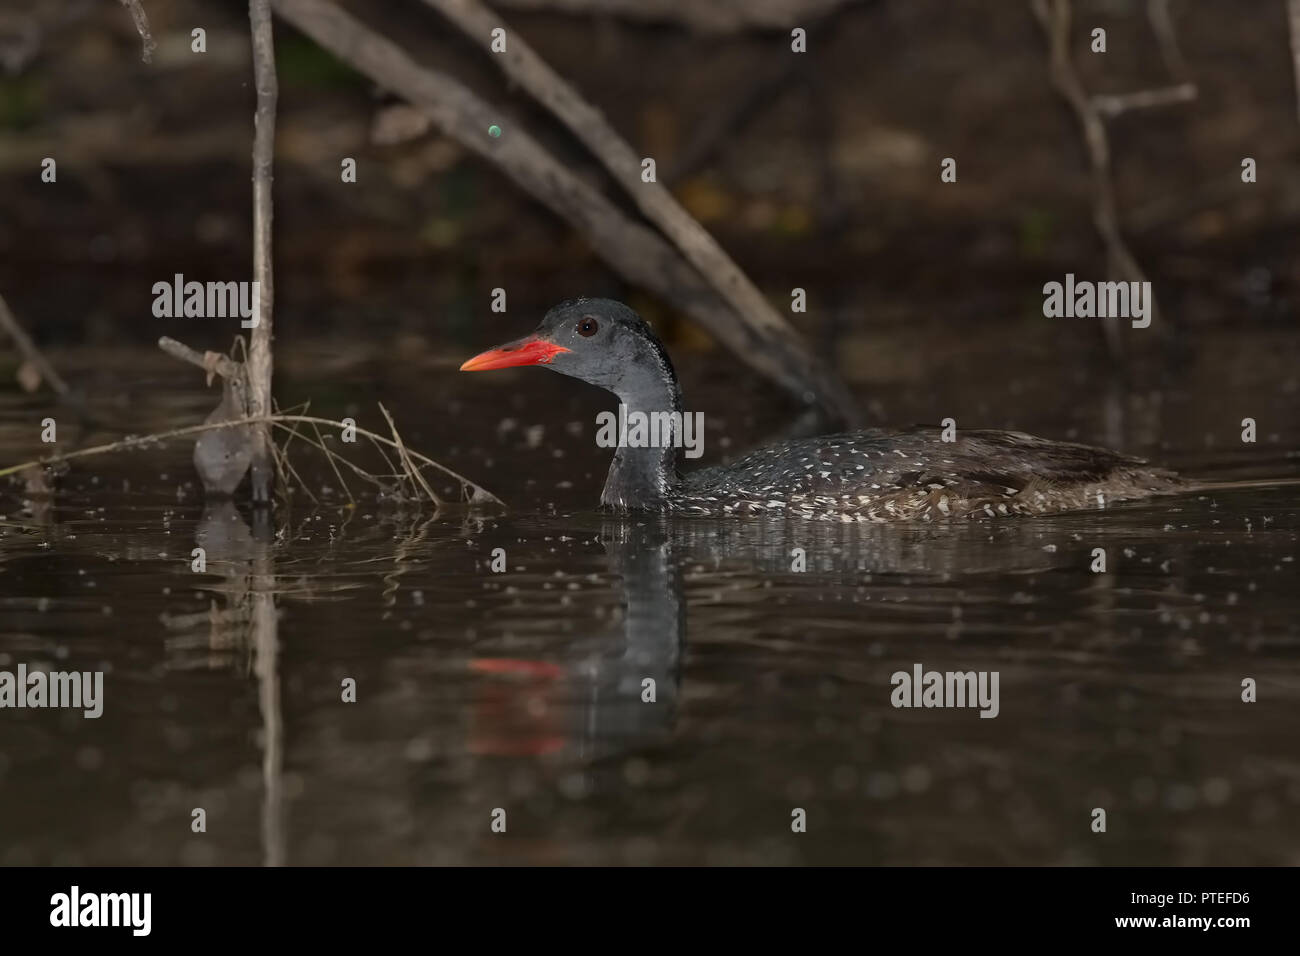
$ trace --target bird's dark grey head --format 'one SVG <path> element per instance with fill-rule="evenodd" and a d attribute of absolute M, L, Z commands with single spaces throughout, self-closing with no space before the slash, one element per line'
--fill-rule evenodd
<path fill-rule="evenodd" d="M 616 394 L 627 406 L 648 411 L 680 409 L 676 378 L 670 359 L 648 324 L 633 310 L 616 300 L 581 298 L 566 301 L 549 310 L 533 334 L 477 355 L 460 367 L 466 372 L 526 365 L 539 365 L 598 386 Z"/>
<path fill-rule="evenodd" d="M 626 305 L 609 299 L 574 299 L 551 308 L 534 333 L 478 355 L 461 365 L 464 372 L 538 364 L 614 392 L 628 413 L 681 412 L 680 393 L 672 365 L 661 344 L 645 321 Z M 632 508 L 663 509 L 670 486 L 676 481 L 677 448 L 673 442 L 661 442 L 656 445 L 618 444 L 601 498 L 603 506 L 624 510 Z"/>

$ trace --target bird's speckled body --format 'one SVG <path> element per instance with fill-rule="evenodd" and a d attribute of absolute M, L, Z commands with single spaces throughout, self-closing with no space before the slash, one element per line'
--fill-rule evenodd
<path fill-rule="evenodd" d="M 872 430 L 785 442 L 757 450 L 729 464 L 678 475 L 676 447 L 617 448 L 602 496 L 602 506 L 615 510 L 650 510 L 714 516 L 771 514 L 834 521 L 931 520 L 965 516 L 990 517 L 1083 509 L 1174 490 L 1183 485 L 1176 475 L 1114 452 L 1085 445 L 1051 441 L 1012 431 L 962 430 L 949 442 L 936 427 L 901 431 Z M 648 325 L 629 308 L 613 300 L 577 299 L 551 309 L 535 334 L 472 358 L 461 368 L 473 371 L 535 363 L 608 389 L 632 412 L 681 412 L 680 390 L 668 356 Z"/>
<path fill-rule="evenodd" d="M 727 465 L 688 474 L 673 490 L 669 498 L 671 510 L 703 515 L 783 514 L 812 519 L 848 521 L 928 520 L 967 516 L 990 517 L 1103 507 L 1107 504 L 1176 488 L 1179 480 L 1170 473 L 1149 468 L 1140 461 L 1090 446 L 1048 441 L 1018 432 L 981 430 L 959 433 L 955 441 L 943 442 L 940 428 L 920 428 L 902 432 L 870 431 L 787 442 L 757 451 Z"/>

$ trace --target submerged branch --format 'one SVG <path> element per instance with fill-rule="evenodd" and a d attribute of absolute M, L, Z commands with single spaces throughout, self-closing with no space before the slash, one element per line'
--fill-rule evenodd
<path fill-rule="evenodd" d="M 287 426 L 293 423 L 322 425 L 337 429 L 354 428 L 357 434 L 394 449 L 402 449 L 406 458 L 419 463 L 417 470 L 432 467 L 460 483 L 465 501 L 471 504 L 506 506 L 500 499 L 479 485 L 432 459 L 406 448 L 404 444 L 355 425 L 321 417 L 290 414 L 273 414 L 264 416 L 249 416 L 237 419 L 185 427 L 143 436 L 133 436 L 113 442 L 25 462 L 0 469 L 0 477 L 16 474 L 28 468 L 54 465 L 103 454 L 154 446 L 166 440 L 196 435 L 218 429 L 255 425 L 280 427 L 290 431 Z M 362 474 L 369 475 L 350 462 L 338 456 L 342 460 Z M 311 441 L 298 434 L 299 439 Z"/>

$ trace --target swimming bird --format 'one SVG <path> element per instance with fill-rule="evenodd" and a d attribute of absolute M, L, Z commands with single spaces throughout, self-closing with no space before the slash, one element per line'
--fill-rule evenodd
<path fill-rule="evenodd" d="M 966 516 L 991 517 L 1102 507 L 1114 502 L 1178 490 L 1186 484 L 1173 473 L 1110 450 L 1001 430 L 960 430 L 947 442 L 940 427 L 919 427 L 902 430 L 875 429 L 788 441 L 756 450 L 731 463 L 679 474 L 676 442 L 666 440 L 653 447 L 620 446 L 616 449 L 601 497 L 602 508 L 619 512 L 644 510 L 691 515 L 786 515 L 809 519 L 848 521 L 932 520 Z M 460 367 L 463 372 L 536 365 L 597 385 L 614 394 L 628 413 L 668 413 L 666 421 L 683 411 L 681 390 L 669 356 L 649 325 L 630 307 L 610 299 L 579 298 L 552 307 L 533 334 L 475 355 Z"/>

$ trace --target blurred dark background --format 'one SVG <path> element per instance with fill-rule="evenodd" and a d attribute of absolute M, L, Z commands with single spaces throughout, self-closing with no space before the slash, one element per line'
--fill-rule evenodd
<path fill-rule="evenodd" d="M 1092 223 L 1090 163 L 1075 118 L 1048 82 L 1046 40 L 1027 3 L 795 0 L 746 5 L 610 4 L 598 15 L 580 3 L 511 0 L 497 8 L 505 22 L 596 105 L 786 315 L 793 286 L 808 290 L 808 313 L 789 317 L 856 390 L 868 423 L 934 421 L 958 409 L 978 424 L 1053 427 L 1120 373 L 1126 386 L 1164 388 L 1172 374 L 1192 393 L 1212 396 L 1225 381 L 1247 381 L 1294 393 L 1300 133 L 1284 0 L 1171 2 L 1168 7 L 1187 76 L 1172 76 L 1143 1 L 1085 0 L 1073 4 L 1074 62 L 1089 93 L 1118 94 L 1194 81 L 1195 101 L 1126 113 L 1108 122 L 1120 224 L 1164 311 L 1157 328 L 1124 331 L 1125 359 L 1108 356 L 1098 320 L 1043 318 L 1044 281 L 1106 276 L 1106 250 Z M 152 317 L 152 284 L 180 272 L 190 279 L 233 279 L 251 275 L 250 155 L 254 101 L 246 3 L 152 0 L 146 4 L 158 50 L 146 66 L 130 18 L 117 2 L 18 0 L 0 18 L 6 69 L 0 89 L 0 291 L 43 347 L 91 346 L 97 373 L 172 366 L 150 344 L 167 333 L 200 348 L 228 348 L 231 329 Z M 614 274 L 583 239 L 494 168 L 434 131 L 392 144 L 395 100 L 276 18 L 280 93 L 275 188 L 278 395 L 293 400 L 296 376 L 382 378 L 401 366 L 451 372 L 468 353 L 531 328 L 548 305 L 574 294 L 608 294 L 628 299 L 664 332 L 689 392 L 722 376 L 760 406 L 753 433 L 790 404 L 783 394 L 722 354 L 707 334 Z M 456 75 L 500 108 L 504 135 L 522 125 L 625 209 L 632 207 L 587 152 L 430 7 L 406 0 L 344 4 L 426 64 Z M 1060 430 L 1143 451 L 1164 438 L 1114 434 L 1099 417 Z M 787 22 L 807 27 L 810 52 L 792 56 Z M 58 159 L 58 185 L 40 183 L 40 160 Z M 343 156 L 358 159 L 359 183 L 339 182 Z M 508 289 L 509 313 L 489 312 L 492 288 Z M 1107 29 L 1108 53 L 1089 53 L 1089 31 Z M 942 158 L 958 160 L 958 183 L 940 183 Z M 191 53 L 189 31 L 207 30 L 207 54 Z M 1258 183 L 1241 183 L 1241 160 L 1257 160 Z M 1 349 L 0 372 L 10 382 L 17 355 Z M 103 385 L 123 402 L 130 378 Z M 528 381 L 544 397 L 562 385 Z"/>
<path fill-rule="evenodd" d="M 806 333 L 867 334 L 919 315 L 942 315 L 952 335 L 967 322 L 1020 316 L 1020 332 L 1089 344 L 1096 329 L 1041 322 L 1041 283 L 1066 271 L 1101 275 L 1105 254 L 1091 224 L 1089 168 L 1075 121 L 1048 83 L 1045 40 L 1026 3 L 866 0 L 808 18 L 809 53 L 790 56 L 788 30 L 697 31 L 692 24 L 502 8 L 502 16 L 609 118 L 768 293 L 784 302 L 793 285 L 811 290 Z M 139 276 L 243 274 L 251 260 L 249 179 L 253 100 L 246 3 L 155 0 L 146 4 L 160 49 L 147 67 L 129 18 L 119 4 L 82 0 L 12 0 L 0 20 L 6 69 L 0 88 L 0 286 L 43 340 L 148 344 L 155 333 Z M 482 320 L 492 287 L 507 286 L 512 312 L 544 308 L 563 290 L 619 289 L 620 283 L 570 231 L 491 168 L 434 132 L 395 146 L 376 145 L 371 129 L 389 98 L 277 18 L 277 54 L 281 83 L 276 189 L 276 258 L 285 334 L 441 335 Z M 1300 130 L 1283 0 L 1172 3 L 1176 34 L 1199 96 L 1191 103 L 1131 112 L 1110 122 L 1118 200 L 1125 232 L 1174 321 L 1191 325 L 1284 317 L 1296 300 L 1295 224 L 1300 208 Z M 502 107 L 502 128 L 523 123 L 580 171 L 597 178 L 595 164 L 519 90 L 508 90 L 490 60 L 420 2 L 372 0 L 348 7 L 427 63 L 459 76 Z M 1075 61 L 1090 92 L 1117 93 L 1171 85 L 1142 1 L 1075 3 Z M 38 163 L 47 155 L 59 161 L 58 187 L 41 184 Z M 360 183 L 339 183 L 340 157 L 358 158 Z M 1108 53 L 1089 54 L 1087 31 L 1107 28 Z M 1241 184 L 1240 161 L 1249 155 L 1259 162 L 1259 183 Z M 958 184 L 940 184 L 939 162 L 958 159 Z M 208 31 L 208 53 L 190 52 L 192 27 Z"/>
<path fill-rule="evenodd" d="M 185 442 L 75 462 L 40 502 L 18 482 L 0 487 L 0 659 L 108 672 L 104 721 L 25 710 L 0 739 L 0 863 L 946 863 L 1297 864 L 1300 781 L 1294 734 L 1300 649 L 1294 563 L 1300 523 L 1292 487 L 1187 495 L 1037 520 L 868 526 L 679 521 L 662 536 L 593 515 L 609 456 L 591 440 L 607 394 L 538 369 L 459 376 L 465 357 L 530 330 L 548 305 L 578 294 L 624 297 L 665 335 L 691 408 L 707 416 L 706 465 L 781 433 L 799 409 L 695 326 L 610 270 L 586 242 L 489 164 L 433 131 L 392 143 L 395 100 L 276 19 L 280 96 L 275 178 L 276 398 L 384 431 L 375 400 L 392 410 L 406 441 L 501 495 L 509 514 L 475 521 L 346 501 L 326 464 L 294 451 L 320 507 L 299 498 L 275 512 L 284 535 L 268 543 L 263 522 L 204 500 Z M 1121 94 L 1194 81 L 1195 101 L 1128 113 L 1108 121 L 1119 222 L 1163 309 L 1151 329 L 1121 328 L 1123 358 L 1109 352 L 1098 320 L 1043 317 L 1044 282 L 1106 276 L 1106 250 L 1093 225 L 1092 174 L 1077 121 L 1048 80 L 1047 42 L 1022 0 L 607 0 L 507 0 L 493 9 L 610 120 L 786 316 L 792 287 L 807 289 L 808 311 L 789 319 L 850 384 L 868 424 L 957 421 L 1109 445 L 1199 476 L 1295 476 L 1300 418 L 1300 338 L 1297 333 L 1300 124 L 1284 0 L 1174 0 L 1167 4 L 1187 75 L 1171 72 L 1143 1 L 1074 2 L 1073 62 L 1091 94 Z M 158 351 L 159 335 L 225 351 L 234 323 L 152 316 L 154 282 L 251 279 L 253 87 L 246 1 L 144 0 L 158 46 L 151 66 L 118 0 L 6 0 L 0 15 L 0 294 L 90 408 L 138 435 L 200 422 L 217 401 L 199 371 Z M 501 78 L 495 64 L 419 0 L 347 2 L 370 26 L 499 105 L 503 138 L 524 127 L 631 214 L 626 197 L 570 135 Z M 24 392 L 16 350 L 0 338 L 0 449 L 7 464 L 49 453 L 37 426 L 57 414 L 60 451 L 122 437 L 68 415 L 46 388 Z M 888 675 L 915 663 L 1000 671 L 1005 703 L 1000 719 L 893 709 Z M 637 695 L 646 645 L 660 653 L 662 708 L 647 711 Z M 495 806 L 510 806 L 510 839 L 487 830 Z M 810 833 L 791 836 L 790 806 L 809 807 Z M 1091 833 L 1088 812 L 1112 807 L 1111 833 Z M 789 26 L 808 29 L 809 53 L 791 55 Z M 211 835 L 190 832 L 196 806 L 212 812 Z M 1259 679 L 1259 704 L 1240 702 L 1241 677 Z M 363 688 L 355 708 L 338 700 L 343 677 Z M 509 548 L 509 574 L 488 571 L 493 548 Z M 808 548 L 808 573 L 790 573 L 793 545 Z M 1107 29 L 1108 53 L 1088 52 L 1090 29 Z M 209 548 L 207 575 L 191 571 L 195 543 Z M 340 159 L 357 158 L 359 182 L 340 182 Z M 1094 546 L 1109 550 L 1108 574 L 1089 570 Z M 42 158 L 58 160 L 58 184 L 40 182 Z M 508 313 L 489 311 L 493 288 L 508 289 Z M 207 54 L 190 53 L 192 28 L 207 30 Z M 958 182 L 939 181 L 944 157 L 958 160 Z M 1242 158 L 1257 160 L 1258 183 L 1241 183 Z M 1258 420 L 1258 443 L 1241 442 L 1245 416 Z"/>

